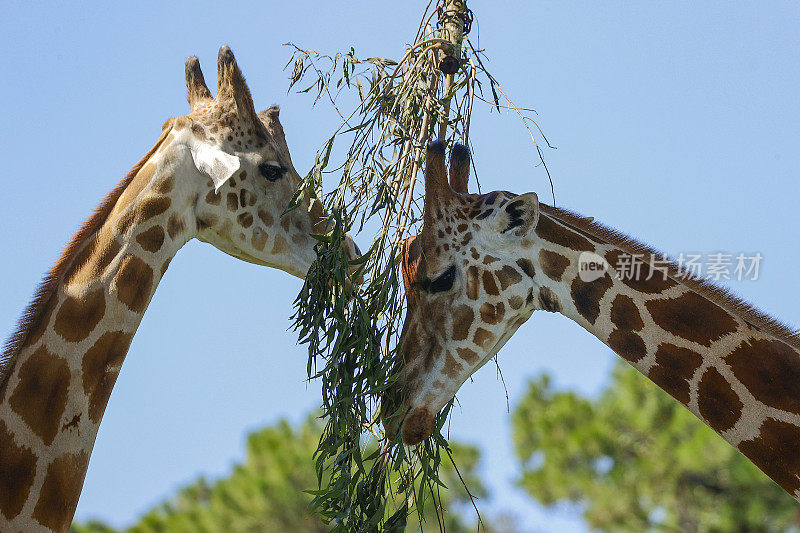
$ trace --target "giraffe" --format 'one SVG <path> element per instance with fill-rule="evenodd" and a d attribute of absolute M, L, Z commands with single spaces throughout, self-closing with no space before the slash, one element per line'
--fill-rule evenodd
<path fill-rule="evenodd" d="M 274 267 L 303 278 L 315 257 L 313 233 L 323 232 L 328 224 L 321 204 L 303 196 L 299 208 L 283 213 L 300 181 L 290 158 L 276 105 L 256 115 L 248 87 L 228 46 L 220 48 L 218 60 L 218 89 L 214 98 L 206 85 L 196 56 L 186 61 L 186 81 L 191 114 L 167 120 L 158 141 L 108 195 L 74 236 L 35 294 L 0 359 L 0 531 L 68 531 L 74 514 L 101 419 L 131 341 L 158 284 L 175 253 L 192 238 L 198 238 L 241 260 Z M 357 249 L 349 236 L 342 252 L 356 258 Z"/>
<path fill-rule="evenodd" d="M 535 192 L 521 195 L 498 191 L 480 195 L 467 193 L 470 155 L 465 146 L 455 145 L 451 151 L 449 184 L 446 176 L 444 145 L 437 142 L 427 148 L 423 230 L 404 242 L 402 265 L 407 307 L 394 374 L 396 381 L 385 397 L 382 416 L 390 439 L 399 430 L 405 443 L 413 446 L 434 432 L 434 418 L 471 374 L 487 362 L 537 309 L 562 314 L 585 328 L 707 424 L 794 497 L 800 500 L 800 337 L 798 333 L 711 283 L 684 273 L 674 263 L 662 267 L 648 258 L 662 256 L 653 249 L 617 231 L 566 210 L 539 203 Z M 611 268 L 623 255 L 645 257 L 639 276 L 621 276 Z M 586 255 L 604 267 L 590 273 L 579 269 Z"/>

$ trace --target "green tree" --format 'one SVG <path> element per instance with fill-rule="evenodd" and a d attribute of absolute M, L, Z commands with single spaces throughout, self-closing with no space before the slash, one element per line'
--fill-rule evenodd
<path fill-rule="evenodd" d="M 535 500 L 545 505 L 560 503 L 578 503 L 590 527 L 606 531 L 797 531 L 800 515 L 797 503 L 738 452 L 677 402 L 625 363 L 619 363 L 613 372 L 610 384 L 596 399 L 588 399 L 576 393 L 554 391 L 546 374 L 531 382 L 523 399 L 514 410 L 512 422 L 515 449 L 522 466 L 521 487 Z"/>
<path fill-rule="evenodd" d="M 179 490 L 177 494 L 148 512 L 135 524 L 124 531 L 131 533 L 229 532 L 233 533 L 284 532 L 312 533 L 328 531 L 329 527 L 317 517 L 310 514 L 308 506 L 312 498 L 306 491 L 318 488 L 313 459 L 320 433 L 320 426 L 314 416 L 295 429 L 285 420 L 248 435 L 245 461 L 234 466 L 231 473 L 222 479 L 212 481 L 202 478 Z M 466 527 L 472 518 L 467 509 L 469 498 L 449 460 L 445 459 L 439 472 L 441 481 L 451 489 L 435 489 L 445 509 L 453 510 L 443 514 L 444 526 L 448 532 L 474 531 L 475 527 Z M 480 455 L 476 447 L 451 444 L 454 458 L 472 494 L 479 497 L 486 496 L 486 491 L 474 471 Z M 115 529 L 97 520 L 71 526 L 71 533 L 117 533 Z M 429 499 L 424 506 L 425 514 L 424 529 L 434 531 L 439 529 L 434 507 Z M 409 517 L 408 531 L 420 530 L 419 522 L 413 512 Z M 457 512 L 457 508 L 465 509 L 463 513 Z"/>

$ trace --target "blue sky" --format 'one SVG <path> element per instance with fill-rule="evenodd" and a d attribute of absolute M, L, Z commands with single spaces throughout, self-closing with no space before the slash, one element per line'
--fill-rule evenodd
<path fill-rule="evenodd" d="M 796 203 L 800 170 L 800 60 L 800 5 L 792 2 L 728 3 L 671 2 L 665 3 L 473 2 L 481 44 L 491 59 L 489 67 L 518 105 L 536 108 L 540 124 L 557 149 L 545 152 L 559 204 L 600 220 L 668 252 L 759 252 L 764 256 L 760 280 L 728 283 L 742 296 L 790 324 L 800 324 Z M 0 310 L 1 330 L 8 335 L 39 279 L 76 228 L 99 200 L 157 139 L 164 119 L 189 112 L 184 96 L 183 63 L 187 55 L 198 54 L 211 86 L 219 45 L 232 46 L 260 109 L 277 102 L 295 164 L 302 175 L 312 165 L 315 151 L 339 123 L 326 107 L 312 108 L 308 95 L 286 94 L 287 41 L 328 53 L 355 47 L 360 56 L 398 57 L 414 32 L 424 3 L 371 2 L 295 2 L 197 2 L 77 3 L 5 2 L 0 10 L 1 72 L 0 158 L 4 206 L 0 226 L 0 275 L 4 281 Z M 306 355 L 288 329 L 291 304 L 302 283 L 284 273 L 239 262 L 198 241 L 180 251 L 159 288 L 129 352 L 100 431 L 76 517 L 97 517 L 122 526 L 197 474 L 222 475 L 242 453 L 245 433 L 284 416 L 297 422 L 319 403 L 318 384 L 305 381 Z M 581 519 L 568 510 L 542 511 L 513 487 L 518 468 L 513 457 L 505 395 L 492 364 L 486 366 L 461 390 L 451 427 L 452 437 L 480 445 L 484 454 L 482 470 L 496 498 L 481 507 L 488 512 L 513 511 L 530 530 L 584 531 Z M 594 394 L 605 384 L 614 354 L 566 318 L 536 313 L 499 355 L 512 407 L 521 397 L 528 379 L 547 370 L 558 386 Z M 474 156 L 484 190 L 535 191 L 548 202 L 549 185 L 525 130 L 514 117 L 478 107 L 472 125 Z"/>

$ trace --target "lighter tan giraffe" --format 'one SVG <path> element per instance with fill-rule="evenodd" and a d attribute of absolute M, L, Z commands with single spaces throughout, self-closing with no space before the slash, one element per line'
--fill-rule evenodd
<path fill-rule="evenodd" d="M 322 231 L 327 225 L 320 203 L 303 199 L 299 207 L 283 214 L 300 181 L 292 165 L 276 107 L 257 115 L 244 79 L 229 48 L 223 47 L 219 54 L 217 95 L 213 98 L 205 83 L 196 58 L 188 58 L 186 68 L 190 115 L 168 120 L 157 143 L 104 200 L 91 218 L 81 227 L 43 282 L 0 361 L 0 531 L 68 531 L 76 507 L 99 424 L 130 343 L 157 286 L 174 254 L 187 242 L 195 237 L 245 261 L 278 268 L 303 278 L 315 257 L 313 233 Z M 357 253 L 351 240 L 344 245 L 351 258 Z"/>
<path fill-rule="evenodd" d="M 452 148 L 449 185 L 446 177 L 444 146 L 436 142 L 427 152 L 424 223 L 421 234 L 406 241 L 403 252 L 403 271 L 408 304 L 397 365 L 398 383 L 385 400 L 384 417 L 390 436 L 401 425 L 402 439 L 414 445 L 433 433 L 435 415 L 452 398 L 467 378 L 491 358 L 535 310 L 558 312 L 579 323 L 709 425 L 795 498 L 800 496 L 800 345 L 797 333 L 712 284 L 687 275 L 675 265 L 651 261 L 664 256 L 618 232 L 567 211 L 541 204 L 533 192 L 519 196 L 504 191 L 480 195 L 468 194 L 469 153 L 462 145 Z M 621 276 L 611 268 L 592 272 L 578 270 L 588 257 L 605 266 L 620 265 L 619 257 L 643 258 L 638 276 Z"/>

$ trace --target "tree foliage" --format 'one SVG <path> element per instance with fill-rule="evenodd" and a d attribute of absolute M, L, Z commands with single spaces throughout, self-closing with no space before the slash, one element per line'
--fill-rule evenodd
<path fill-rule="evenodd" d="M 452 403 L 439 414 L 433 435 L 418 447 L 404 448 L 397 437 L 388 443 L 380 426 L 381 400 L 393 382 L 404 302 L 399 273 L 401 243 L 419 230 L 422 199 L 417 183 L 428 143 L 433 139 L 468 144 L 472 109 L 476 102 L 494 110 L 511 109 L 523 122 L 542 157 L 536 140 L 547 143 L 528 110 L 517 108 L 486 68 L 486 55 L 468 39 L 473 18 L 465 0 L 427 0 L 414 37 L 398 58 L 360 57 L 353 50 L 327 55 L 290 44 L 294 52 L 286 67 L 291 69 L 290 86 L 335 109 L 342 122 L 318 151 L 315 163 L 296 193 L 319 199 L 330 215 L 330 232 L 318 236 L 317 257 L 295 302 L 294 324 L 300 343 L 308 345 L 308 375 L 321 381 L 322 397 L 320 408 L 326 422 L 315 456 L 320 485 L 313 501 L 314 508 L 337 525 L 337 533 L 392 531 L 410 509 L 425 507 L 424 494 L 414 493 L 414 486 L 436 487 L 440 465 L 448 463 L 446 439 L 441 433 Z M 367 229 L 373 238 L 359 260 L 349 261 L 341 245 L 345 232 Z M 338 176 L 338 185 L 325 194 L 321 189 L 323 173 Z M 369 460 L 365 451 L 382 439 L 379 455 Z M 362 279 L 360 283 L 350 283 L 353 277 Z"/>
<path fill-rule="evenodd" d="M 311 417 L 295 429 L 284 420 L 248 435 L 244 460 L 233 467 L 229 475 L 215 481 L 203 477 L 179 490 L 176 494 L 147 513 L 132 526 L 123 530 L 129 533 L 204 533 L 228 532 L 235 533 L 278 532 L 317 533 L 331 530 L 320 517 L 313 515 L 309 508 L 312 497 L 307 491 L 317 488 L 317 480 L 313 459 L 321 429 L 316 418 Z M 437 496 L 447 511 L 437 518 L 435 509 L 431 506 L 426 507 L 423 525 L 438 529 L 438 519 L 442 520 L 447 532 L 475 531 L 457 510 L 470 500 L 451 464 L 441 468 L 440 478 L 451 490 L 439 488 Z M 480 455 L 476 447 L 453 444 L 452 448 L 462 474 L 475 496 L 485 496 L 486 492 L 474 471 Z M 71 533 L 117 533 L 115 529 L 97 520 L 72 526 Z M 421 530 L 418 519 L 415 515 L 409 517 L 408 531 Z"/>
<path fill-rule="evenodd" d="M 597 399 L 590 399 L 573 392 L 555 392 L 546 374 L 530 383 L 527 393 L 514 411 L 512 423 L 516 453 L 522 464 L 521 486 L 532 498 L 545 505 L 577 503 L 590 527 L 605 531 L 797 531 L 800 519 L 796 502 L 743 456 L 681 405 L 628 365 L 620 363 L 613 372 L 610 383 Z"/>

